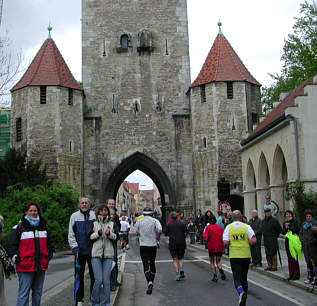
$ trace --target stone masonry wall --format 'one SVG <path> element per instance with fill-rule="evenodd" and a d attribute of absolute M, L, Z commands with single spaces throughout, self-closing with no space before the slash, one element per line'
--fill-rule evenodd
<path fill-rule="evenodd" d="M 176 152 L 174 114 L 188 114 L 188 100 L 185 95 L 190 83 L 186 0 L 152 1 L 84 0 L 82 12 L 83 68 L 83 83 L 88 105 L 91 109 L 85 121 L 85 193 L 95 199 L 104 202 L 104 189 L 111 174 L 121 162 L 125 158 L 136 152 L 141 152 L 159 164 L 171 181 L 175 190 L 180 186 L 185 186 L 186 201 L 192 202 L 189 189 L 193 189 L 188 178 L 192 176 L 191 167 L 176 160 L 188 162 L 188 152 L 183 156 L 179 156 L 183 151 Z M 153 52 L 138 53 L 138 35 L 143 29 L 152 32 Z M 120 45 L 120 37 L 124 33 L 130 38 L 128 52 L 117 52 Z M 176 202 L 184 202 L 182 194 Z M 183 126 L 186 132 L 187 123 Z"/>

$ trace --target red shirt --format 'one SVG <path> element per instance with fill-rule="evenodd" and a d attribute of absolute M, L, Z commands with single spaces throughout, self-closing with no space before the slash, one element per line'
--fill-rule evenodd
<path fill-rule="evenodd" d="M 212 253 L 215 253 L 224 252 L 223 234 L 224 230 L 220 225 L 216 224 L 209 224 L 205 229 L 204 233 L 203 234 L 203 238 L 208 241 L 207 242 L 208 251 Z"/>

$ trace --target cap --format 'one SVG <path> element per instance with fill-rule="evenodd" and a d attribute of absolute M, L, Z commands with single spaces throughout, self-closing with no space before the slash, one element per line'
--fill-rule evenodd
<path fill-rule="evenodd" d="M 271 208 L 270 207 L 266 207 L 265 209 L 264 207 L 264 212 L 271 212 Z"/>
<path fill-rule="evenodd" d="M 153 212 L 151 208 L 146 207 L 143 211 L 143 215 L 149 215 L 153 214 Z"/>

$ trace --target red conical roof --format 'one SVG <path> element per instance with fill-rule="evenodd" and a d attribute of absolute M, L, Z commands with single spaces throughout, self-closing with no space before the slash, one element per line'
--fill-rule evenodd
<path fill-rule="evenodd" d="M 25 73 L 18 83 L 10 90 L 13 91 L 28 86 L 60 86 L 79 90 L 83 90 L 79 83 L 75 79 L 62 56 L 55 43 L 51 38 L 45 39 L 45 41 Z"/>
<path fill-rule="evenodd" d="M 253 84 L 260 86 L 261 85 L 250 73 L 244 65 L 227 40 L 224 35 L 220 33 L 217 36 L 211 49 L 199 74 L 194 82 L 192 83 L 191 88 L 202 85 L 217 81 L 246 81 Z"/>

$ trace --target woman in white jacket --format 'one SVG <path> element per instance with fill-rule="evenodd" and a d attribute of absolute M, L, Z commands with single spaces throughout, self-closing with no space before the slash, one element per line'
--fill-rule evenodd
<path fill-rule="evenodd" d="M 91 296 L 91 305 L 110 306 L 110 275 L 113 264 L 114 254 L 113 242 L 112 241 L 116 239 L 116 235 L 114 232 L 114 225 L 112 221 L 110 221 L 110 213 L 109 208 L 105 205 L 101 205 L 97 207 L 95 212 L 96 216 L 96 221 L 93 222 L 91 232 L 88 234 L 93 243 L 91 254 L 92 260 L 92 264 L 95 280 Z"/>

